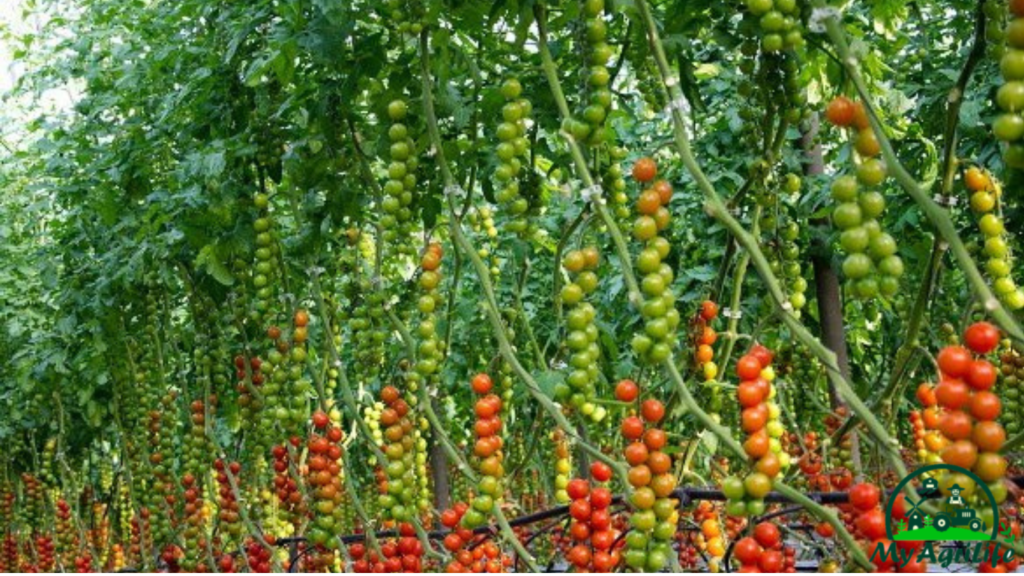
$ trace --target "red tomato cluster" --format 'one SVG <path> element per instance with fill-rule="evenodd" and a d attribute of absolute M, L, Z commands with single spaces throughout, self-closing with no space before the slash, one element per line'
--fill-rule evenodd
<path fill-rule="evenodd" d="M 248 567 L 250 571 L 258 573 L 270 573 L 272 552 L 257 541 L 250 539 L 245 547 L 246 561 Z M 275 543 L 275 539 L 272 535 L 266 534 L 264 538 L 268 544 L 272 545 Z"/>
<path fill-rule="evenodd" d="M 768 522 L 762 522 L 754 527 L 753 535 L 745 537 L 737 541 L 733 550 L 733 555 L 740 564 L 739 572 L 750 573 L 764 572 L 768 573 L 795 572 L 795 549 L 787 547 L 783 547 L 781 533 L 775 524 Z"/>
<path fill-rule="evenodd" d="M 946 439 L 938 428 L 942 417 L 942 410 L 938 405 L 934 386 L 929 383 L 921 383 L 916 392 L 916 397 L 922 406 L 922 410 L 915 410 L 910 413 L 910 421 L 915 443 L 918 459 L 922 464 L 933 464 L 941 462 L 941 453 L 948 443 Z"/>
<path fill-rule="evenodd" d="M 2 550 L 0 550 L 0 567 L 5 572 L 14 572 L 20 570 L 19 561 L 19 555 L 18 544 L 13 534 L 7 534 L 4 539 Z"/>
<path fill-rule="evenodd" d="M 293 521 L 297 521 L 300 516 L 305 514 L 305 505 L 294 474 L 299 471 L 292 469 L 292 457 L 287 445 L 276 445 L 272 450 L 274 461 L 272 466 L 275 472 L 274 484 L 278 499 L 282 507 Z M 295 437 L 290 440 L 293 449 L 297 449 L 301 444 L 301 439 Z"/>
<path fill-rule="evenodd" d="M 50 572 L 54 571 L 56 565 L 53 539 L 48 536 L 40 536 L 35 539 L 35 548 L 38 570 L 40 572 Z"/>
<path fill-rule="evenodd" d="M 480 396 L 474 406 L 477 421 L 474 425 L 474 432 L 477 438 L 475 442 L 473 452 L 479 462 L 478 469 L 481 475 L 477 485 L 478 492 L 472 503 L 472 508 L 465 513 L 463 521 L 470 529 L 484 524 L 503 493 L 501 481 L 504 475 L 504 443 L 500 433 L 502 426 L 500 414 L 502 406 L 502 399 L 492 392 L 493 383 L 490 377 L 485 374 L 478 374 L 471 384 L 473 390 Z"/>
<path fill-rule="evenodd" d="M 56 509 L 55 529 L 56 539 L 56 547 L 60 555 L 61 563 L 65 566 L 70 565 L 78 550 L 77 531 L 72 518 L 71 509 L 69 505 L 64 499 L 57 500 Z"/>
<path fill-rule="evenodd" d="M 416 536 L 415 530 L 411 523 L 402 522 L 398 528 L 400 536 L 396 540 L 385 542 L 380 545 L 380 554 L 373 550 L 368 550 L 365 544 L 361 542 L 351 544 L 348 549 L 349 555 L 353 560 L 352 571 L 358 573 L 417 573 L 425 571 L 422 561 L 424 551 L 422 544 Z"/>
<path fill-rule="evenodd" d="M 308 456 L 306 464 L 308 469 L 308 481 L 311 489 L 313 516 L 307 535 L 310 544 L 316 546 L 320 553 L 315 558 L 315 562 L 321 570 L 333 565 L 334 551 L 338 544 L 334 529 L 342 520 L 342 500 L 344 492 L 341 475 L 341 465 L 342 449 L 340 443 L 345 435 L 340 428 L 331 424 L 327 414 L 318 410 L 312 415 L 313 430 L 307 442 Z"/>
<path fill-rule="evenodd" d="M 740 358 L 735 368 L 741 381 L 737 388 L 737 399 L 741 408 L 741 427 L 748 435 L 743 444 L 744 451 L 755 463 L 756 470 L 771 479 L 775 478 L 781 470 L 780 456 L 772 448 L 772 437 L 768 430 L 768 424 L 771 417 L 769 406 L 772 385 L 761 373 L 771 366 L 772 354 L 765 347 L 758 345 L 749 353 Z"/>
<path fill-rule="evenodd" d="M 656 572 L 663 568 L 671 551 L 670 544 L 675 536 L 678 514 L 675 502 L 671 497 L 676 485 L 675 476 L 671 473 L 672 459 L 663 449 L 667 443 L 667 434 L 655 425 L 663 419 L 665 410 L 661 402 L 655 399 L 647 399 L 640 404 L 640 416 L 628 416 L 621 424 L 621 433 L 630 442 L 624 450 L 625 459 L 631 467 L 628 472 L 628 481 L 634 490 L 630 498 L 634 511 L 630 517 L 630 523 L 635 537 L 626 537 L 625 563 L 632 568 Z M 622 397 L 617 388 L 617 396 Z"/>
<path fill-rule="evenodd" d="M 463 526 L 463 518 L 470 509 L 466 503 L 459 502 L 451 509 L 444 511 L 441 515 L 441 524 L 452 531 L 446 535 L 443 545 L 452 555 L 454 559 L 445 566 L 445 573 L 483 573 L 499 573 L 511 566 L 511 558 L 503 555 L 498 547 L 494 542 L 489 540 L 481 542 L 477 539 L 488 538 L 486 534 L 478 536 L 470 529 Z M 480 545 L 474 546 L 470 545 L 475 541 Z"/>
<path fill-rule="evenodd" d="M 205 548 L 206 543 L 203 537 L 202 488 L 197 483 L 196 478 L 192 474 L 186 473 L 182 478 L 181 482 L 185 504 L 184 510 L 186 526 L 183 533 L 185 541 L 185 552 L 182 565 L 187 571 L 195 571 L 199 564 L 198 559 L 194 555 Z"/>
<path fill-rule="evenodd" d="M 240 521 L 239 506 L 230 482 L 228 471 L 237 480 L 241 471 L 241 465 L 237 462 L 232 462 L 226 466 L 222 459 L 218 459 L 214 462 L 215 478 L 217 483 L 219 500 L 218 515 L 220 529 L 232 536 L 239 536 L 242 532 L 242 525 Z"/>
<path fill-rule="evenodd" d="M 964 334 L 965 346 L 947 346 L 937 356 L 941 379 L 935 390 L 936 401 L 945 411 L 939 422 L 939 429 L 950 443 L 942 452 L 942 461 L 970 470 L 987 483 L 998 483 L 1005 474 L 1007 462 L 999 453 L 1007 436 L 1002 425 L 995 421 L 1001 411 L 1001 399 L 991 390 L 997 380 L 997 369 L 987 359 L 980 357 L 993 351 L 998 344 L 1000 337 L 998 329 L 986 322 L 978 322 L 967 329 Z M 996 497 L 999 502 L 1006 498 L 1003 490 L 1002 498 Z"/>
<path fill-rule="evenodd" d="M 887 538 L 886 525 L 886 517 L 881 504 L 882 493 L 878 485 L 862 482 L 852 486 L 849 491 L 849 503 L 841 507 L 847 514 L 845 518 L 852 534 L 864 542 L 863 547 L 866 554 L 870 557 L 877 546 L 881 545 L 888 549 L 892 541 Z M 925 564 L 916 562 L 916 549 L 920 546 L 920 542 L 907 542 L 901 541 L 896 544 L 902 548 L 911 550 L 912 559 L 906 566 L 897 570 L 902 573 L 912 573 L 925 572 L 927 568 Z M 878 554 L 873 560 L 877 572 L 897 572 L 895 562 L 890 558 L 885 560 Z M 892 511 L 893 521 L 906 520 L 906 507 L 901 494 L 894 504 Z"/>
<path fill-rule="evenodd" d="M 621 559 L 621 553 L 613 547 L 620 534 L 613 526 L 612 518 L 609 508 L 612 501 L 612 492 L 603 484 L 611 479 L 612 471 L 605 463 L 595 462 L 591 466 L 591 476 L 599 485 L 592 488 L 586 480 L 579 478 L 571 480 L 566 489 L 571 501 L 569 511 L 572 521 L 569 531 L 574 544 L 566 555 L 567 561 L 581 571 L 599 572 L 603 573 L 611 572 Z"/>

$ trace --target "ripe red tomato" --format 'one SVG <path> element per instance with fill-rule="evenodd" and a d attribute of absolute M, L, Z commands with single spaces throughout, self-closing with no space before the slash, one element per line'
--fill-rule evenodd
<path fill-rule="evenodd" d="M 828 105 L 826 109 L 826 117 L 830 123 L 838 127 L 848 127 L 853 123 L 854 115 L 854 103 L 848 98 L 842 95 L 833 99 Z"/>
<path fill-rule="evenodd" d="M 740 383 L 737 389 L 737 398 L 741 408 L 749 408 L 760 404 L 764 399 L 761 387 L 756 384 L 756 380 L 749 380 Z"/>
<path fill-rule="evenodd" d="M 701 306 L 701 316 L 705 321 L 709 322 L 717 317 L 719 309 L 716 303 L 710 300 L 705 300 Z"/>
<path fill-rule="evenodd" d="M 590 518 L 592 510 L 591 504 L 586 500 L 581 499 L 573 501 L 569 508 L 570 515 L 575 519 L 580 521 L 584 521 Z"/>
<path fill-rule="evenodd" d="M 970 352 L 961 346 L 947 346 L 940 351 L 937 360 L 940 370 L 945 374 L 954 378 L 959 378 L 965 375 L 969 369 L 972 358 Z"/>
<path fill-rule="evenodd" d="M 766 548 L 773 548 L 781 542 L 781 535 L 780 531 L 776 525 L 770 522 L 762 522 L 754 527 L 753 536 L 760 545 Z"/>
<path fill-rule="evenodd" d="M 589 484 L 585 479 L 576 478 L 569 482 L 566 488 L 567 493 L 569 497 L 575 500 L 584 498 L 589 494 L 590 490 Z"/>
<path fill-rule="evenodd" d="M 442 525 L 448 528 L 454 528 L 458 523 L 460 518 L 458 513 L 455 510 L 449 509 L 443 512 L 440 517 Z"/>
<path fill-rule="evenodd" d="M 865 538 L 871 540 L 886 537 L 885 518 L 884 514 L 880 508 L 875 508 L 864 513 L 858 516 L 855 522 L 856 527 Z"/>
<path fill-rule="evenodd" d="M 851 487 L 849 493 L 850 503 L 857 509 L 863 511 L 871 510 L 877 506 L 880 500 L 881 493 L 878 487 L 872 484 L 864 483 L 860 483 Z"/>
<path fill-rule="evenodd" d="M 744 441 L 743 446 L 745 452 L 751 459 L 758 459 L 764 456 L 768 453 L 770 446 L 770 439 L 766 431 L 762 429 L 757 431 L 752 434 Z"/>
<path fill-rule="evenodd" d="M 610 490 L 604 487 L 598 487 L 593 489 L 590 495 L 590 500 L 593 510 L 602 510 L 607 508 L 612 503 L 612 494 Z"/>
<path fill-rule="evenodd" d="M 928 407 L 936 405 L 937 401 L 935 391 L 933 387 L 930 383 L 921 383 L 917 389 L 916 394 L 917 399 L 923 406 Z"/>
<path fill-rule="evenodd" d="M 590 469 L 591 476 L 598 482 L 605 482 L 611 479 L 612 475 L 612 471 L 611 467 L 604 463 L 599 461 L 596 461 L 591 464 Z"/>
<path fill-rule="evenodd" d="M 646 183 L 654 180 L 657 174 L 657 167 L 655 162 L 651 158 L 645 157 L 636 161 L 633 167 L 632 172 L 633 178 L 639 182 Z"/>
<path fill-rule="evenodd" d="M 782 572 L 785 564 L 785 559 L 782 553 L 776 550 L 770 550 L 763 552 L 757 565 L 763 573 L 778 573 Z"/>
<path fill-rule="evenodd" d="M 487 394 L 493 387 L 493 383 L 490 377 L 485 373 L 480 373 L 473 377 L 471 385 L 473 391 L 478 394 Z"/>
<path fill-rule="evenodd" d="M 643 437 L 643 441 L 649 450 L 654 451 L 659 450 L 665 446 L 667 442 L 667 434 L 662 430 L 657 428 L 653 428 L 646 431 Z"/>
<path fill-rule="evenodd" d="M 774 357 L 772 352 L 766 347 L 760 344 L 755 344 L 748 353 L 758 359 L 762 368 L 770 366 Z"/>
<path fill-rule="evenodd" d="M 390 405 L 399 399 L 400 395 L 399 391 L 393 386 L 388 385 L 384 387 L 381 391 L 381 399 L 386 405 Z"/>
<path fill-rule="evenodd" d="M 768 410 L 765 404 L 760 404 L 755 407 L 744 409 L 741 414 L 741 426 L 744 432 L 750 434 L 762 429 L 766 425 L 768 418 Z"/>
<path fill-rule="evenodd" d="M 631 416 L 624 419 L 621 426 L 621 432 L 626 439 L 633 440 L 637 440 L 642 437 L 644 430 L 643 422 L 637 416 Z"/>
<path fill-rule="evenodd" d="M 621 381 L 616 385 L 615 392 L 616 399 L 622 402 L 631 402 L 635 401 L 639 394 L 639 388 L 636 383 L 631 380 L 626 379 Z"/>
<path fill-rule="evenodd" d="M 935 388 L 936 397 L 939 405 L 950 410 L 955 410 L 960 408 L 967 404 L 970 399 L 970 390 L 964 382 L 958 379 L 946 378 Z"/>
<path fill-rule="evenodd" d="M 987 322 L 982 321 L 973 324 L 967 328 L 964 334 L 964 342 L 968 348 L 978 354 L 987 354 L 992 351 L 998 346 L 1000 338 L 1000 332 L 995 326 Z"/>
<path fill-rule="evenodd" d="M 751 354 L 746 354 L 737 361 L 736 370 L 738 377 L 744 381 L 753 380 L 759 377 L 762 369 L 762 365 L 759 359 L 755 356 Z"/>
<path fill-rule="evenodd" d="M 313 425 L 317 428 L 322 428 L 326 427 L 329 423 L 329 418 L 327 414 L 322 411 L 318 410 L 313 414 L 312 419 Z"/>
<path fill-rule="evenodd" d="M 995 385 L 997 378 L 997 373 L 996 369 L 991 362 L 983 359 L 973 361 L 970 366 L 966 375 L 965 380 L 970 387 L 976 390 L 988 390 Z"/>
<path fill-rule="evenodd" d="M 761 546 L 753 537 L 744 537 L 735 543 L 733 554 L 743 565 L 756 565 L 760 559 L 763 551 Z"/>
<path fill-rule="evenodd" d="M 655 399 L 648 399 L 643 402 L 641 406 L 641 414 L 644 420 L 649 423 L 658 423 L 664 416 L 665 411 L 662 403 Z"/>
<path fill-rule="evenodd" d="M 960 440 L 970 438 L 972 433 L 973 425 L 971 417 L 961 410 L 954 410 L 945 413 L 940 421 L 939 429 L 945 437 L 951 440 Z"/>
<path fill-rule="evenodd" d="M 307 312 L 303 310 L 299 310 L 295 312 L 293 321 L 296 327 L 304 327 L 308 325 L 309 320 L 309 316 Z"/>
<path fill-rule="evenodd" d="M 970 403 L 971 407 L 971 415 L 981 421 L 993 421 L 999 416 L 1001 409 L 1001 401 L 997 395 L 989 391 L 978 391 L 973 396 Z"/>
<path fill-rule="evenodd" d="M 649 451 L 645 444 L 641 442 L 633 442 L 624 449 L 624 456 L 627 462 L 632 466 L 636 466 L 645 463 L 649 455 Z"/>

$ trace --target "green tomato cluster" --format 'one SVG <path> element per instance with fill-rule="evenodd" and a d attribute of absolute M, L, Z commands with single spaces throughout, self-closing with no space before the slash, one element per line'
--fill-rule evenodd
<path fill-rule="evenodd" d="M 671 356 L 680 319 L 679 313 L 675 306 L 675 295 L 671 287 L 674 275 L 671 267 L 663 261 L 670 253 L 670 244 L 665 238 L 655 235 L 645 240 L 645 246 L 636 259 L 636 268 L 642 275 L 640 286 L 644 296 L 644 300 L 641 306 L 641 313 L 645 321 L 644 332 L 636 334 L 632 340 L 632 348 L 641 359 L 652 364 L 660 363 Z M 638 238 L 648 235 L 644 231 Z"/>
<path fill-rule="evenodd" d="M 440 268 L 441 251 L 439 245 L 433 243 L 424 256 L 422 269 L 419 280 L 421 292 L 418 308 L 421 314 L 416 334 L 418 340 L 417 351 L 417 359 L 414 371 L 407 376 L 410 394 L 409 403 L 415 407 L 417 400 L 416 393 L 422 383 L 436 382 L 444 356 L 445 342 L 438 337 L 437 328 L 438 317 L 435 313 L 443 299 L 438 288 L 442 279 Z"/>
<path fill-rule="evenodd" d="M 787 211 L 776 193 L 765 193 L 758 196 L 757 201 L 765 211 L 761 221 L 763 229 L 772 232 L 772 236 L 765 239 L 765 244 L 770 247 L 770 263 L 773 273 L 782 280 L 788 294 L 788 300 L 798 318 L 807 301 L 805 294 L 809 284 L 803 276 L 802 260 L 800 247 L 797 242 L 800 232 L 800 225 Z M 799 195 L 801 184 L 800 176 L 790 172 L 783 179 L 781 190 L 791 198 Z M 782 213 L 784 222 L 780 223 L 774 212 Z"/>
<path fill-rule="evenodd" d="M 610 74 L 607 65 L 613 54 L 611 46 L 606 42 L 607 32 L 607 25 L 604 18 L 604 0 L 586 0 L 584 4 L 585 32 L 589 67 L 588 74 L 588 85 L 590 89 L 589 103 L 584 109 L 575 129 L 586 134 L 585 138 L 578 138 L 592 146 L 598 146 L 606 141 L 605 122 L 612 107 L 613 96 L 609 88 Z"/>
<path fill-rule="evenodd" d="M 763 515 L 766 507 L 764 499 L 771 490 L 773 481 L 765 474 L 760 472 L 754 472 L 741 479 L 736 476 L 727 477 L 723 482 L 722 491 L 726 498 L 726 514 L 730 516 L 739 517 L 749 516 L 756 517 Z"/>
<path fill-rule="evenodd" d="M 528 221 L 527 214 L 531 206 L 529 201 L 521 192 L 524 168 L 528 171 L 530 146 L 527 137 L 527 124 L 532 112 L 532 106 L 529 100 L 522 97 L 522 85 L 516 78 L 510 78 L 503 83 L 500 90 L 506 102 L 502 108 L 502 120 L 497 126 L 496 135 L 499 142 L 495 148 L 498 162 L 494 175 L 497 191 L 495 196 L 498 203 L 507 210 L 511 218 L 508 224 L 509 231 L 521 234 L 528 230 Z"/>
<path fill-rule="evenodd" d="M 403 123 L 408 113 L 408 106 L 404 100 L 395 100 L 388 104 L 387 110 L 391 123 L 388 132 L 390 144 L 389 152 L 390 162 L 387 169 L 388 179 L 384 186 L 384 196 L 380 203 L 382 211 L 381 224 L 384 230 L 384 239 L 400 253 L 411 254 L 414 249 L 405 240 L 410 237 L 412 229 L 414 192 L 417 184 L 415 173 L 418 167 L 415 145 L 407 125 Z"/>
<path fill-rule="evenodd" d="M 569 373 L 565 383 L 556 387 L 555 396 L 558 401 L 567 403 L 595 422 L 600 422 L 607 414 L 606 409 L 593 403 L 596 397 L 596 385 L 600 376 L 601 348 L 597 341 L 599 333 L 595 322 L 596 308 L 584 298 L 596 291 L 600 282 L 595 271 L 599 263 L 599 253 L 596 247 L 588 247 L 582 250 L 571 250 L 563 260 L 563 266 L 571 276 L 572 281 L 562 288 L 561 300 L 569 308 L 566 317 L 568 331 L 566 345 L 571 352 L 569 360 Z"/>
<path fill-rule="evenodd" d="M 1005 83 L 998 90 L 996 100 L 1002 112 L 993 123 L 992 130 L 997 138 L 1007 143 L 1003 156 L 1006 164 L 1012 168 L 1024 169 L 1024 119 L 1022 115 L 1024 111 L 1024 15 L 1011 14 L 1005 29 L 1005 37 L 1006 43 L 1000 59 L 1000 70 Z"/>
<path fill-rule="evenodd" d="M 988 258 L 985 268 L 992 281 L 993 289 L 1002 303 L 1012 310 L 1024 309 L 1024 290 L 1017 286 L 1012 277 L 1012 267 L 1013 257 L 1005 224 L 998 209 L 1002 191 L 1000 186 L 986 176 L 977 178 L 986 183 L 986 187 L 971 191 L 970 205 L 974 213 L 979 217 L 978 222 L 979 228 L 984 238 L 981 249 Z"/>
<path fill-rule="evenodd" d="M 395 26 L 399 33 L 417 35 L 421 33 L 423 29 L 423 24 L 421 20 L 421 16 L 417 13 L 422 11 L 416 1 L 410 4 L 405 0 L 386 0 L 383 5 L 387 10 L 387 15 L 390 25 Z"/>
<path fill-rule="evenodd" d="M 626 190 L 626 182 L 621 164 L 627 158 L 627 150 L 620 146 L 610 146 L 608 150 L 608 161 L 602 175 L 602 186 L 604 190 L 610 192 L 614 206 L 614 212 L 617 219 L 621 222 L 627 221 L 631 214 L 628 204 L 629 200 Z"/>
<path fill-rule="evenodd" d="M 762 48 L 765 52 L 779 52 L 787 48 L 795 48 L 801 46 L 804 40 L 801 32 L 800 6 L 797 0 L 746 0 L 746 4 L 750 14 L 759 19 L 758 24 L 763 35 L 761 40 Z"/>
<path fill-rule="evenodd" d="M 365 277 L 359 277 L 347 285 L 347 292 L 352 306 L 350 312 L 341 311 L 339 316 L 351 329 L 352 350 L 361 379 L 365 381 L 372 380 L 379 373 L 384 357 L 384 344 L 387 338 L 387 333 L 384 327 L 384 309 L 385 295 L 382 291 L 374 289 L 369 279 Z"/>
<path fill-rule="evenodd" d="M 877 186 L 883 182 L 886 176 L 886 168 L 878 158 L 868 158 L 857 167 L 857 176 L 846 175 L 839 177 L 831 187 L 832 198 L 838 203 L 833 212 L 833 223 L 841 231 L 840 244 L 847 255 L 842 266 L 844 274 L 849 282 L 849 289 L 856 297 L 867 300 L 878 297 L 891 298 L 899 291 L 899 279 L 904 273 L 904 262 L 897 253 L 898 247 L 896 240 L 882 229 L 880 220 L 886 204 L 884 196 L 878 191 L 862 191 L 860 186 Z"/>
<path fill-rule="evenodd" d="M 252 275 L 252 284 L 256 295 L 255 306 L 252 319 L 256 325 L 262 325 L 268 314 L 272 312 L 275 293 L 275 278 L 279 273 L 278 265 L 280 254 L 280 247 L 274 240 L 272 228 L 272 220 L 269 213 L 269 196 L 261 191 L 254 195 L 254 205 L 257 211 L 257 218 L 252 222 L 255 235 L 255 263 Z"/>
<path fill-rule="evenodd" d="M 313 384 L 305 377 L 307 354 L 305 342 L 294 342 L 291 346 L 284 339 L 276 341 L 276 347 L 270 350 L 262 365 L 262 369 L 266 376 L 265 384 L 260 388 L 263 398 L 263 408 L 260 412 L 260 425 L 259 443 L 268 449 L 274 437 L 278 437 L 280 432 L 290 435 L 298 431 L 308 418 L 308 403 Z"/>
<path fill-rule="evenodd" d="M 1003 412 L 1005 416 L 1002 420 L 1007 434 L 1014 436 L 1024 430 L 1021 423 L 1021 418 L 1024 414 L 1022 403 L 1024 399 L 1024 353 L 1017 347 L 1006 341 L 1000 354 L 1001 389 L 999 393 L 1003 401 Z"/>

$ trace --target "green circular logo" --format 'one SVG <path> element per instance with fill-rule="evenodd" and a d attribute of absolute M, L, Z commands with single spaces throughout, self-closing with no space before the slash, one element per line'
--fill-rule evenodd
<path fill-rule="evenodd" d="M 988 485 L 970 471 L 957 466 L 946 464 L 936 464 L 919 468 L 901 480 L 889 496 L 886 508 L 886 534 L 891 541 L 973 541 L 996 540 L 999 526 L 998 505 Z M 949 471 L 969 477 L 988 499 L 992 514 L 992 525 L 988 526 L 976 511 L 968 505 L 960 491 L 967 489 L 955 483 L 942 489 L 934 476 L 926 477 L 918 490 L 919 501 L 914 502 L 908 497 L 904 498 L 906 518 L 897 523 L 900 531 L 893 533 L 893 508 L 896 498 L 911 481 L 934 471 Z M 927 503 L 931 504 L 928 511 L 921 509 Z M 991 534 L 984 533 L 990 529 Z"/>

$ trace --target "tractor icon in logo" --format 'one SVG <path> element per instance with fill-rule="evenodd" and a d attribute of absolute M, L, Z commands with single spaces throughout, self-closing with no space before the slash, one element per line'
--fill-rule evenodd
<path fill-rule="evenodd" d="M 970 508 L 964 508 L 950 512 L 942 512 L 937 515 L 934 521 L 935 528 L 940 532 L 944 532 L 951 527 L 966 526 L 972 531 L 977 532 L 982 530 L 984 524 L 980 519 L 976 517 L 976 512 Z M 947 506 L 965 506 L 961 493 L 962 489 L 959 485 L 955 484 L 949 488 L 950 494 L 946 502 Z"/>

